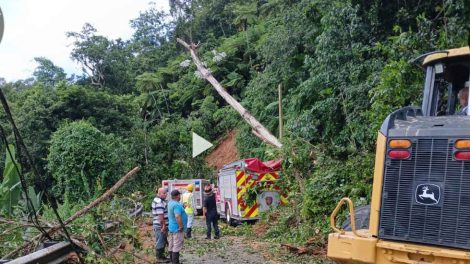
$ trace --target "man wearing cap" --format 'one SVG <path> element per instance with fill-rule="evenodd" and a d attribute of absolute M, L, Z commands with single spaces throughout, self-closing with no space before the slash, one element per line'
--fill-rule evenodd
<path fill-rule="evenodd" d="M 183 206 L 188 217 L 187 228 L 186 234 L 186 238 L 191 238 L 192 227 L 195 209 L 194 206 L 193 194 L 193 190 L 194 186 L 190 183 L 186 188 L 187 192 L 185 192 L 182 196 L 182 200 Z"/>
<path fill-rule="evenodd" d="M 152 207 L 153 223 L 153 230 L 155 234 L 156 239 L 156 243 L 155 247 L 156 249 L 156 253 L 157 263 L 167 263 L 168 261 L 164 254 L 165 247 L 167 243 L 168 223 L 168 210 L 166 198 L 168 194 L 164 188 L 157 188 L 157 195 L 152 202 L 151 207 Z"/>
<path fill-rule="evenodd" d="M 469 81 L 465 82 L 465 83 L 463 88 L 459 90 L 458 95 L 459 102 L 462 108 L 461 109 L 457 114 L 458 115 L 467 115 L 468 106 L 469 88 Z"/>
<path fill-rule="evenodd" d="M 206 219 L 207 230 L 207 234 L 206 239 L 211 239 L 211 228 L 213 225 L 215 235 L 213 239 L 219 239 L 218 217 L 215 195 L 214 194 L 211 185 L 206 185 L 204 191 L 206 195 L 206 197 L 204 201 L 203 211 L 203 215 Z"/>
<path fill-rule="evenodd" d="M 177 190 L 173 190 L 171 193 L 171 200 L 168 205 L 169 234 L 168 236 L 169 250 L 171 258 L 172 263 L 179 264 L 179 252 L 182 250 L 184 241 L 184 232 L 186 231 L 187 223 L 187 215 L 183 207 L 180 202 L 181 198 L 181 193 Z"/>

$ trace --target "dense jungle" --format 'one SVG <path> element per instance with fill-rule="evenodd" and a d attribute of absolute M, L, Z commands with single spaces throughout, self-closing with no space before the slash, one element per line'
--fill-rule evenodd
<path fill-rule="evenodd" d="M 470 22 L 468 1 L 462 0 L 421 1 L 417 0 L 382 1 L 378 0 L 169 0 L 170 12 L 159 11 L 152 3 L 129 23 L 134 32 L 131 39 L 109 39 L 91 24 L 85 24 L 81 31 L 66 33 L 73 46 L 70 56 L 83 70 L 82 74 L 70 75 L 48 58 L 36 57 L 37 66 L 31 78 L 9 82 L 0 78 L 0 85 L 22 138 L 31 155 L 31 161 L 20 147 L 5 112 L 0 110 L 0 124 L 4 137 L 0 144 L 0 182 L 0 216 L 0 256 L 4 256 L 22 245 L 25 238 L 34 236 L 40 232 L 32 225 L 24 229 L 18 223 L 36 216 L 39 222 L 58 223 L 53 207 L 64 220 L 101 195 L 133 167 L 141 165 L 141 170 L 121 188 L 115 198 L 98 207 L 69 227 L 70 233 L 84 238 L 93 252 L 84 257 L 91 262 L 101 255 L 100 263 L 113 263 L 99 238 L 100 224 L 110 219 L 122 222 L 121 232 L 109 239 L 115 241 L 127 238 L 139 248 L 139 233 L 133 222 L 122 213 L 127 198 L 141 195 L 145 210 L 149 210 L 157 186 L 166 178 L 205 178 L 214 181 L 216 170 L 207 164 L 203 156 L 191 157 L 191 131 L 216 144 L 235 132 L 238 158 L 256 157 L 262 160 L 283 159 L 282 179 L 288 191 L 289 205 L 264 215 L 265 229 L 260 237 L 269 243 L 301 245 L 316 236 L 315 247 L 324 248 L 329 231 L 329 216 L 339 199 L 348 195 L 358 206 L 370 203 L 377 131 L 388 114 L 405 105 L 420 105 L 425 71 L 413 59 L 424 53 L 468 45 Z M 176 42 L 176 37 L 198 45 L 197 52 L 204 64 L 233 97 L 237 100 L 274 135 L 279 136 L 278 88 L 282 88 L 282 148 L 276 148 L 261 141 L 241 117 L 198 72 L 186 49 Z M 35 206 L 33 211 L 20 184 L 11 185 L 19 180 L 19 174 L 23 174 L 30 198 Z M 16 153 L 16 164 L 21 164 L 20 173 L 15 170 L 6 150 Z"/>

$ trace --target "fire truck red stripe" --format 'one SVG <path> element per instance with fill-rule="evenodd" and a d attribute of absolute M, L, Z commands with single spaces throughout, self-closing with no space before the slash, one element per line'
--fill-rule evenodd
<path fill-rule="evenodd" d="M 248 217 L 250 217 L 253 213 L 258 207 L 258 206 L 256 203 L 246 214 L 245 216 Z"/>
<path fill-rule="evenodd" d="M 244 175 L 244 172 L 242 171 L 237 175 L 236 179 L 237 183 Z"/>
<path fill-rule="evenodd" d="M 174 184 L 171 186 L 179 187 L 183 187 L 188 186 L 187 182 L 186 184 Z"/>

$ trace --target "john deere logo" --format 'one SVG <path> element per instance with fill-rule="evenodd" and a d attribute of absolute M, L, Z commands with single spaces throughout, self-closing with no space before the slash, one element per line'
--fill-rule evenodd
<path fill-rule="evenodd" d="M 429 205 L 438 205 L 441 198 L 441 187 L 437 185 L 433 184 L 418 184 L 416 188 L 415 197 L 415 199 L 418 204 Z"/>

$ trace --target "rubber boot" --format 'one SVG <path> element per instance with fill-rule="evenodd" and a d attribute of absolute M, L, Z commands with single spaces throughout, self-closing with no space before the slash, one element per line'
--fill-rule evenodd
<path fill-rule="evenodd" d="M 169 259 L 165 257 L 164 252 L 164 248 L 160 249 L 158 249 L 157 252 L 157 261 L 155 262 L 160 263 L 169 263 L 170 261 Z"/>
<path fill-rule="evenodd" d="M 192 231 L 192 228 L 188 228 L 187 231 L 186 237 L 189 238 L 191 238 L 192 234 L 191 235 Z"/>
<path fill-rule="evenodd" d="M 169 253 L 169 257 L 170 263 L 173 263 L 173 252 L 171 251 L 167 252 Z"/>
<path fill-rule="evenodd" d="M 179 257 L 179 252 L 173 252 L 172 255 L 172 264 L 180 264 Z"/>

